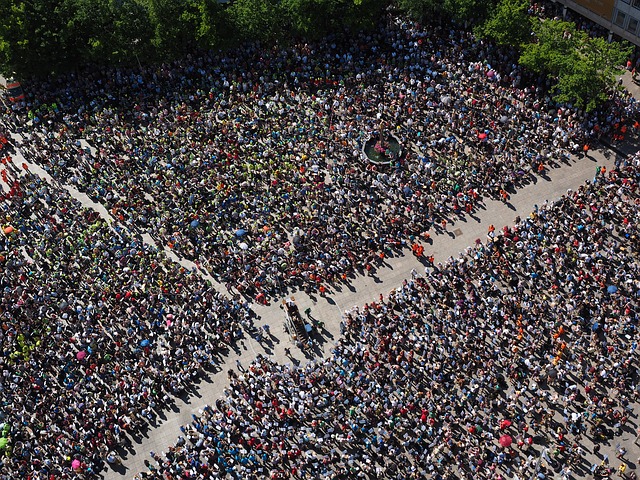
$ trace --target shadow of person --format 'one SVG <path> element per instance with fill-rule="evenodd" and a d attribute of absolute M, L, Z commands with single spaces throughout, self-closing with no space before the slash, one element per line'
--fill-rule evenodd
<path fill-rule="evenodd" d="M 319 345 L 318 343 L 314 343 L 314 344 L 312 348 L 313 353 L 317 354 L 315 355 L 318 356 L 322 356 L 322 350 Z"/>
<path fill-rule="evenodd" d="M 139 445 L 143 443 L 144 437 L 142 434 L 133 434 L 132 432 L 131 437 L 132 441 Z M 136 453 L 133 447 L 129 447 L 129 451 L 132 455 Z"/>
<path fill-rule="evenodd" d="M 426 267 L 432 267 L 433 265 L 433 264 L 429 258 L 424 256 L 420 256 L 422 257 L 417 257 L 417 259 L 419 262 L 421 264 Z"/>
<path fill-rule="evenodd" d="M 118 464 L 109 464 L 110 469 L 115 472 L 123 476 L 125 476 L 127 472 L 128 468 L 121 463 L 116 463 Z"/>
<path fill-rule="evenodd" d="M 129 454 L 134 455 L 135 451 L 134 446 L 132 442 L 130 442 L 126 445 L 121 445 L 116 447 L 115 450 L 120 458 L 125 461 L 128 458 Z"/>
<path fill-rule="evenodd" d="M 334 338 L 334 335 L 325 328 L 323 326 L 322 331 L 322 335 L 325 336 L 331 340 L 335 339 Z"/>
<path fill-rule="evenodd" d="M 319 345 L 323 345 L 323 344 L 327 343 L 327 341 L 320 333 L 316 333 L 314 336 L 314 338 L 315 342 Z"/>

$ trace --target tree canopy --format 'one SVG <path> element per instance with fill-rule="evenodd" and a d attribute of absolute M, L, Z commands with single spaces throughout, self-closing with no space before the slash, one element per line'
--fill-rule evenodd
<path fill-rule="evenodd" d="M 529 2 L 526 0 L 502 0 L 492 11 L 486 21 L 478 25 L 475 30 L 476 35 L 489 39 L 500 45 L 518 47 L 530 41 L 532 30 L 532 18 L 528 15 Z"/>
<path fill-rule="evenodd" d="M 75 40 L 73 28 L 66 28 L 70 21 L 63 0 L 39 1 L 5 0 L 0 3 L 0 62 L 5 74 L 15 71 L 20 73 L 25 72 L 32 74 L 42 73 L 43 68 L 52 71 L 60 70 L 66 64 L 75 60 L 74 52 L 69 50 Z"/>
<path fill-rule="evenodd" d="M 592 110 L 608 99 L 609 93 L 616 85 L 616 78 L 624 63 L 631 53 L 631 47 L 617 42 L 609 42 L 599 37 L 591 38 L 584 31 L 578 30 L 573 23 L 556 20 L 545 20 L 534 23 L 535 40 L 523 45 L 519 63 L 537 73 L 548 75 L 556 80 L 553 90 L 556 101 L 571 103 L 588 111 Z"/>
<path fill-rule="evenodd" d="M 290 38 L 315 38 L 351 27 L 365 27 L 373 25 L 382 15 L 382 10 L 388 5 L 387 0 L 232 0 L 229 5 L 223 5 L 217 0 L 6 0 L 0 3 L 0 71 L 6 75 L 15 72 L 20 76 L 47 75 L 81 64 L 115 64 L 165 60 L 175 58 L 198 49 L 205 50 L 246 40 L 286 40 Z M 463 2 L 476 0 L 448 0 Z"/>
<path fill-rule="evenodd" d="M 394 0 L 338 0 L 233 0 L 227 5 L 221 5 L 218 0 L 3 0 L 0 4 L 0 73 L 11 75 L 14 71 L 19 77 L 44 76 L 82 65 L 113 65 L 163 61 L 180 57 L 192 51 L 205 50 L 249 40 L 274 41 L 319 37 L 331 33 L 340 33 L 349 28 L 371 27 L 383 16 L 386 8 L 391 5 L 418 22 L 451 21 L 474 27 L 475 34 L 500 46 L 516 47 L 521 53 L 520 63 L 533 72 L 554 79 L 553 92 L 557 100 L 571 103 L 590 110 L 605 100 L 613 87 L 618 70 L 630 53 L 629 47 L 599 38 L 592 38 L 569 22 L 535 19 L 529 15 L 529 2 L 525 0 L 490 0 Z"/>

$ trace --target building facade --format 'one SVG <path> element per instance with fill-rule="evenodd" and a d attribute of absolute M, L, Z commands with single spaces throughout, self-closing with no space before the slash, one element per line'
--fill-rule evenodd
<path fill-rule="evenodd" d="M 563 5 L 609 30 L 612 36 L 614 34 L 635 44 L 640 46 L 640 0 L 557 0 Z"/>

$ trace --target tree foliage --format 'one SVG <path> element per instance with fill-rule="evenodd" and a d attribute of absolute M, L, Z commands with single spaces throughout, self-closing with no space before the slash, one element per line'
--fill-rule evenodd
<path fill-rule="evenodd" d="M 218 17 L 220 13 L 220 6 L 216 0 L 186 0 L 182 1 L 170 0 L 146 0 L 150 23 L 153 28 L 153 34 L 151 38 L 151 43 L 160 56 L 172 56 L 185 53 L 196 48 L 209 48 L 216 44 Z"/>
<path fill-rule="evenodd" d="M 144 52 L 143 45 L 149 45 L 152 32 L 148 12 L 145 6 L 133 0 L 121 0 L 117 2 L 110 0 L 66 0 L 61 7 L 67 22 L 63 29 L 68 48 L 80 62 L 99 64 L 108 64 L 126 62 L 135 56 Z"/>
<path fill-rule="evenodd" d="M 342 28 L 371 28 L 375 26 L 381 17 L 383 11 L 388 5 L 386 0 L 340 0 L 338 9 L 336 9 L 335 14 L 339 21 L 337 25 Z"/>
<path fill-rule="evenodd" d="M 132 64 L 178 58 L 189 52 L 250 40 L 276 41 L 289 39 L 316 38 L 332 33 L 341 33 L 350 28 L 373 27 L 383 15 L 391 0 L 233 0 L 229 6 L 222 7 L 217 0 L 0 0 L 0 72 L 6 75 L 16 73 L 18 77 L 44 76 L 81 65 Z M 528 0 L 501 0 L 499 4 L 477 0 L 396 0 L 394 5 L 415 20 L 422 22 L 449 20 L 467 24 L 476 23 L 475 33 L 500 45 L 517 46 L 522 52 L 520 62 L 533 71 L 556 79 L 554 93 L 557 99 L 591 109 L 603 101 L 614 84 L 616 71 L 629 53 L 629 49 L 618 44 L 590 38 L 570 23 L 555 21 L 532 21 L 528 14 Z"/>
<path fill-rule="evenodd" d="M 283 22 L 284 8 L 279 0 L 235 0 L 228 9 L 230 20 L 236 31 L 238 36 L 244 39 L 273 40 L 281 37 L 284 31 L 284 20 Z"/>
<path fill-rule="evenodd" d="M 0 70 L 6 75 L 15 72 L 20 76 L 45 75 L 82 64 L 116 64 L 176 57 L 197 48 L 207 49 L 217 45 L 226 16 L 217 0 L 2 0 L 0 4 Z"/>
<path fill-rule="evenodd" d="M 424 23 L 443 20 L 452 20 L 460 24 L 474 24 L 482 21 L 486 16 L 493 0 L 488 1 L 474 0 L 397 0 L 397 7 L 413 20 Z"/>
<path fill-rule="evenodd" d="M 317 38 L 330 33 L 340 32 L 345 28 L 349 27 L 360 28 L 373 26 L 386 5 L 385 0 L 234 0 L 228 10 L 230 23 L 238 33 L 245 39 L 274 40 L 294 37 L 305 38 Z"/>
<path fill-rule="evenodd" d="M 443 7 L 444 14 L 460 24 L 472 24 L 480 22 L 487 16 L 489 9 L 492 5 L 491 1 L 469 0 L 444 0 Z"/>
<path fill-rule="evenodd" d="M 400 10 L 406 14 L 411 18 L 419 22 L 426 22 L 430 20 L 441 16 L 444 11 L 444 2 L 441 0 L 397 0 L 397 4 Z"/>
<path fill-rule="evenodd" d="M 63 0 L 40 1 L 4 0 L 0 3 L 0 58 L 2 62 L 1 68 L 3 73 L 8 74 L 15 72 L 30 74 L 42 73 L 43 68 L 50 70 L 59 70 L 76 58 L 70 40 L 69 32 L 65 31 L 64 27 L 68 22 L 65 12 Z"/>
<path fill-rule="evenodd" d="M 502 0 L 490 14 L 486 21 L 478 25 L 475 30 L 476 35 L 482 38 L 487 38 L 499 45 L 518 47 L 530 41 L 532 30 L 532 20 L 528 13 L 529 3 L 527 0 Z"/>
<path fill-rule="evenodd" d="M 573 23 L 554 20 L 539 21 L 534 25 L 535 41 L 523 46 L 520 63 L 534 72 L 548 75 L 556 80 L 553 90 L 556 101 L 571 103 L 588 111 L 592 110 L 608 99 L 609 93 L 616 85 L 616 77 L 631 52 L 631 47 L 617 42 L 608 42 L 602 38 L 591 38 L 584 32 L 577 29 Z"/>

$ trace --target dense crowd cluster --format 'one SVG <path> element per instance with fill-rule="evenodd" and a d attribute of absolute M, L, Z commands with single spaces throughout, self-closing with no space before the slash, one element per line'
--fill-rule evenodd
<path fill-rule="evenodd" d="M 509 192 L 580 152 L 595 138 L 619 138 L 638 106 L 623 93 L 593 116 L 550 101 L 545 82 L 527 77 L 514 62 L 513 52 L 497 49 L 461 30 L 419 26 L 391 17 L 376 32 L 280 49 L 249 45 L 230 53 L 212 53 L 142 70 L 88 71 L 42 83 L 24 110 L 8 109 L 0 120 L 1 193 L 0 272 L 0 394 L 0 479 L 95 478 L 112 451 L 135 436 L 224 353 L 253 321 L 247 298 L 268 299 L 290 288 L 327 289 L 358 271 L 369 271 L 380 258 L 474 213 L 486 197 L 509 199 Z M 300 368 L 278 365 L 263 356 L 233 380 L 226 396 L 184 428 L 184 438 L 149 464 L 148 478 L 425 478 L 452 475 L 480 478 L 531 470 L 538 450 L 545 445 L 572 469 L 581 469 L 580 435 L 606 436 L 626 427 L 629 405 L 637 399 L 637 291 L 638 158 L 630 158 L 627 165 L 566 196 L 444 265 L 437 265 L 379 301 L 348 312 L 332 357 Z M 382 168 L 370 164 L 360 151 L 365 141 L 395 135 L 405 152 Z M 224 297 L 196 270 L 187 270 L 142 239 L 146 234 L 219 279 L 235 297 Z M 14 161 L 9 131 L 20 134 L 20 153 L 49 172 L 50 183 Z M 80 205 L 64 185 L 78 189 L 109 209 L 110 219 Z"/>
<path fill-rule="evenodd" d="M 251 312 L 245 303 L 231 300 L 217 293 L 199 274 L 186 270 L 117 224 L 109 225 L 94 211 L 82 207 L 66 190 L 56 187 L 8 161 L 3 166 L 2 232 L 0 236 L 0 290 L 1 394 L 0 421 L 2 425 L 0 479 L 33 479 L 68 478 L 81 474 L 93 479 L 110 451 L 124 445 L 174 400 L 194 383 L 203 370 L 212 370 L 240 334 L 241 325 L 251 323 Z"/>
<path fill-rule="evenodd" d="M 640 292 L 640 267 L 637 256 L 640 213 L 639 156 L 623 169 L 597 175 L 594 183 L 585 185 L 500 232 L 490 232 L 487 240 L 395 289 L 387 297 L 344 313 L 344 333 L 330 358 L 300 367 L 281 365 L 261 356 L 245 371 L 235 375 L 224 396 L 183 429 L 183 437 L 167 451 L 153 455 L 155 460 L 139 478 L 168 479 L 240 478 L 245 479 L 327 479 L 532 478 L 537 465 L 542 479 L 550 474 L 537 464 L 541 454 L 547 469 L 554 465 L 563 478 L 586 478 L 589 472 L 603 467 L 586 463 L 585 437 L 597 443 L 613 438 L 630 428 L 629 420 L 639 396 L 637 299 Z"/>
<path fill-rule="evenodd" d="M 356 270 L 371 265 L 378 256 L 417 239 L 431 228 L 446 229 L 461 216 L 473 214 L 486 196 L 508 200 L 510 191 L 581 150 L 591 137 L 609 135 L 635 112 L 635 104 L 621 96 L 599 117 L 550 103 L 547 83 L 525 77 L 510 51 L 495 49 L 462 30 L 433 27 L 427 29 L 391 17 L 376 32 L 286 48 L 264 48 L 253 44 L 232 53 L 211 54 L 141 71 L 93 71 L 41 85 L 27 112 L 12 114 L 27 141 L 23 152 L 58 180 L 69 182 L 105 206 L 127 227 L 150 233 L 161 244 L 198 263 L 228 287 L 254 298 L 268 298 L 290 287 L 314 290 L 346 280 Z M 382 171 L 364 160 L 360 149 L 367 138 L 389 138 L 392 133 L 399 139 L 405 154 Z M 94 149 L 85 149 L 78 139 L 85 139 Z"/>

